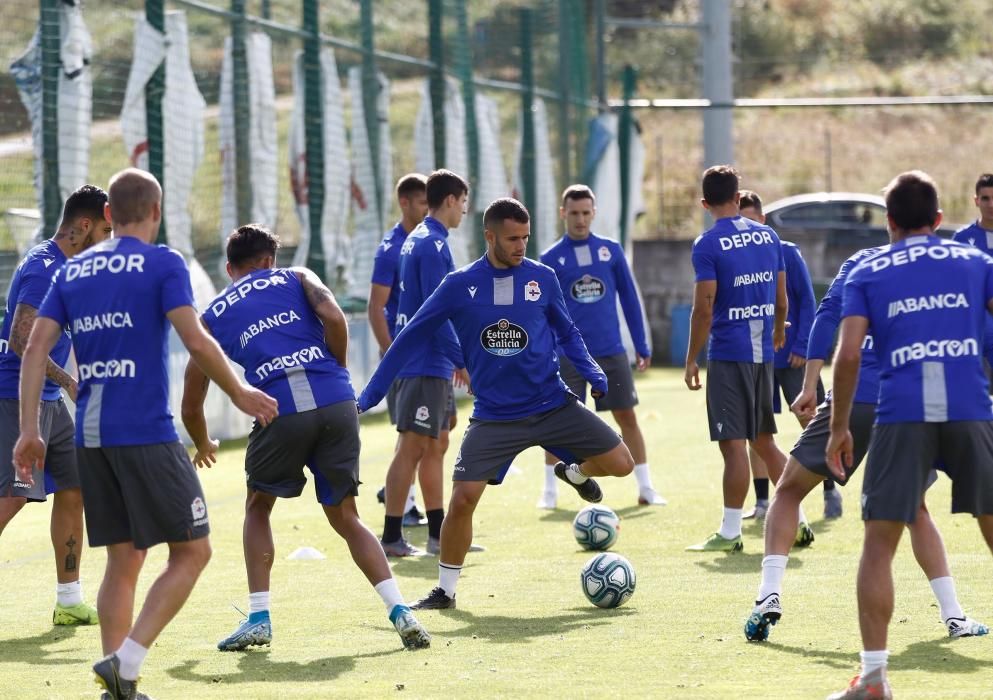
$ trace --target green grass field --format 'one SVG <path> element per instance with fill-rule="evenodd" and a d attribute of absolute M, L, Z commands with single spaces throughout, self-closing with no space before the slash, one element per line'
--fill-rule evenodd
<path fill-rule="evenodd" d="M 605 500 L 624 520 L 615 550 L 630 559 L 638 573 L 638 590 L 625 607 L 607 612 L 587 603 L 578 585 L 579 571 L 589 556 L 574 543 L 569 522 L 581 504 L 574 493 L 560 492 L 559 511 L 537 511 L 534 506 L 542 485 L 541 452 L 530 450 L 515 463 L 523 472 L 488 490 L 476 515 L 476 540 L 489 551 L 471 555 L 458 589 L 458 610 L 419 614 L 434 637 L 431 650 L 404 653 L 376 594 L 360 576 L 308 490 L 301 499 L 280 503 L 273 518 L 278 552 L 272 585 L 274 640 L 271 650 L 221 654 L 214 647 L 241 619 L 231 605 L 245 609 L 248 600 L 241 551 L 243 446 L 232 445 L 213 469 L 202 473 L 211 519 L 214 557 L 186 606 L 156 643 L 144 665 L 142 689 L 159 698 L 250 698 L 519 696 L 709 698 L 753 697 L 820 698 L 842 687 L 856 671 L 859 642 L 854 585 L 862 534 L 857 495 L 860 478 L 845 491 L 845 518 L 828 523 L 821 520 L 821 495 L 815 492 L 806 507 L 818 538 L 812 548 L 792 556 L 784 589 L 785 616 L 767 644 L 746 644 L 741 629 L 757 589 L 762 549 L 760 526 L 746 523 L 743 555 L 689 554 L 682 549 L 713 531 L 720 518 L 720 459 L 706 435 L 704 395 L 685 390 L 679 370 L 654 370 L 639 380 L 642 420 L 657 485 L 671 502 L 666 508 L 637 508 L 635 481 L 602 480 Z M 0 698 L 97 698 L 89 666 L 101 654 L 97 628 L 52 628 L 48 621 L 55 598 L 46 506 L 28 506 L 0 538 L 0 588 L 5 594 L 6 622 L 0 630 Z M 897 599 L 890 639 L 890 679 L 899 698 L 990 698 L 993 639 L 947 640 L 929 589 L 905 538 L 895 564 Z M 990 556 L 970 518 L 949 516 L 949 482 L 943 477 L 928 496 L 943 533 L 963 607 L 978 620 L 993 621 L 993 600 L 989 598 Z M 393 448 L 394 430 L 380 417 L 364 420 L 360 511 L 378 535 L 383 511 L 374 499 Z M 406 597 L 420 597 L 436 584 L 436 559 L 396 562 L 394 569 Z M 87 599 L 95 600 L 104 553 L 86 549 L 81 563 Z M 162 547 L 151 552 L 141 579 L 141 596 L 164 562 Z M 318 562 L 285 560 L 299 546 L 314 546 L 328 557 Z M 787 416 L 781 420 L 781 447 L 791 446 L 799 428 Z M 446 464 L 451 465 L 469 410 L 464 405 Z M 424 544 L 424 528 L 407 532 L 415 543 Z"/>

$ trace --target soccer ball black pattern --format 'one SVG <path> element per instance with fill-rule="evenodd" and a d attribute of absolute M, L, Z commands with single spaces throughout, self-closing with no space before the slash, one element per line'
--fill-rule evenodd
<path fill-rule="evenodd" d="M 577 542 L 586 550 L 605 550 L 610 548 L 617 540 L 620 524 L 619 518 L 614 511 L 604 506 L 596 505 L 590 505 L 579 511 L 573 522 L 573 532 Z"/>
<path fill-rule="evenodd" d="M 595 605 L 602 608 L 614 608 L 623 605 L 633 594 L 636 584 L 636 575 L 633 567 L 628 560 L 619 555 L 611 553 L 599 553 L 587 562 L 581 573 L 581 584 L 587 599 Z"/>

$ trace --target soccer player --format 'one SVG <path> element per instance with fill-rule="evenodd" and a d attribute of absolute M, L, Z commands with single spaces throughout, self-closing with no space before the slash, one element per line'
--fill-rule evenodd
<path fill-rule="evenodd" d="M 596 212 L 594 192 L 586 185 L 570 185 L 563 193 L 559 214 L 565 223 L 566 235 L 541 255 L 541 262 L 555 270 L 564 293 L 568 309 L 591 354 L 606 374 L 610 388 L 607 394 L 595 401 L 597 411 L 610 410 L 635 461 L 634 473 L 638 484 L 638 503 L 644 505 L 665 505 L 666 501 L 653 487 L 644 440 L 634 409 L 638 402 L 630 364 L 622 343 L 617 308 L 618 298 L 637 353 L 636 367 L 639 372 L 646 371 L 651 361 L 641 307 L 634 281 L 622 248 L 616 241 L 598 236 L 590 231 Z M 553 454 L 546 453 L 545 487 L 538 508 L 554 509 L 557 501 L 557 479 L 553 470 L 557 460 Z M 559 357 L 560 373 L 567 386 L 585 403 L 587 384 L 565 355 Z"/>
<path fill-rule="evenodd" d="M 402 218 L 386 235 L 376 252 L 368 301 L 368 316 L 370 325 L 380 349 L 380 356 L 385 353 L 396 334 L 395 324 L 399 306 L 400 288 L 399 266 L 400 250 L 408 235 L 427 216 L 426 177 L 419 173 L 412 173 L 402 176 L 396 186 L 396 195 Z M 412 481 L 407 499 L 402 525 L 406 527 L 421 526 L 427 522 L 415 505 L 415 489 Z M 391 423 L 396 424 L 394 386 L 386 398 Z M 385 504 L 385 487 L 376 495 Z"/>
<path fill-rule="evenodd" d="M 76 400 L 77 382 L 64 368 L 69 358 L 71 343 L 67 332 L 60 335 L 46 364 L 41 411 L 41 437 L 49 447 L 43 471 L 33 473 L 34 486 L 18 479 L 11 457 L 18 432 L 18 386 L 22 355 L 39 308 L 55 274 L 67 259 L 111 236 L 111 225 L 104 219 L 105 191 L 93 185 L 84 185 L 67 197 L 59 227 L 54 236 L 31 249 L 16 269 L 8 291 L 6 311 L 0 336 L 0 451 L 8 466 L 0 471 L 0 534 L 27 502 L 45 502 L 49 493 L 54 493 L 50 530 L 55 556 L 57 583 L 53 624 L 58 625 L 97 624 L 97 610 L 84 603 L 79 571 L 83 536 L 83 507 L 75 452 L 73 422 L 62 395 L 63 389 L 72 400 Z"/>
<path fill-rule="evenodd" d="M 348 322 L 329 289 L 307 268 L 274 268 L 279 241 L 271 232 L 257 225 L 244 225 L 232 233 L 227 240 L 227 271 L 233 282 L 205 309 L 201 320 L 229 357 L 244 368 L 247 382 L 277 399 L 281 415 L 268 426 L 255 426 L 249 437 L 245 466 L 248 485 L 243 540 L 249 587 L 250 617 L 217 646 L 224 652 L 271 644 L 270 577 L 275 555 L 270 515 L 277 498 L 296 498 L 303 492 L 305 465 L 313 474 L 317 499 L 333 529 L 347 542 L 352 558 L 386 604 L 388 614 L 407 649 L 429 647 L 430 637 L 406 607 L 377 538 L 359 519 L 355 502 L 359 480 L 359 428 L 354 394 L 347 369 Z M 213 464 L 218 442 L 210 440 L 203 410 L 209 380 L 192 358 L 186 369 L 182 416 L 197 451 L 194 461 L 198 466 Z"/>
<path fill-rule="evenodd" d="M 265 425 L 275 417 L 278 405 L 274 399 L 238 381 L 216 343 L 204 332 L 195 314 L 189 273 L 181 255 L 165 246 L 153 246 L 161 220 L 161 187 L 152 175 L 130 168 L 111 178 L 105 217 L 113 223 L 114 237 L 70 259 L 57 274 L 39 310 L 22 361 L 20 389 L 20 433 L 13 456 L 20 479 L 32 483 L 32 469 L 44 462 L 46 447 L 39 424 L 39 404 L 49 352 L 69 326 L 79 369 L 76 434 L 77 455 L 90 547 L 107 546 L 107 565 L 97 602 L 104 656 L 92 669 L 112 700 L 135 698 L 139 669 L 152 643 L 181 608 L 210 557 L 208 513 L 196 472 L 177 436 L 168 404 L 169 385 L 166 367 L 167 331 L 170 322 L 200 367 L 230 395 L 234 405 Z M 139 616 L 132 626 L 135 590 L 147 549 L 164 541 L 169 546 L 169 563 L 150 588 Z"/>
<path fill-rule="evenodd" d="M 956 241 L 970 244 L 987 253 L 993 250 L 993 174 L 985 173 L 980 175 L 975 184 L 975 191 L 974 202 L 979 212 L 979 219 L 955 232 L 952 238 Z"/>
<path fill-rule="evenodd" d="M 710 338 L 708 361 L 707 406 L 711 440 L 718 443 L 724 462 L 724 514 L 719 530 L 702 543 L 687 547 L 688 551 L 716 551 L 737 552 L 743 549 L 741 538 L 742 511 L 749 481 L 748 442 L 752 445 L 767 466 L 773 481 L 778 480 L 786 459 L 773 440 L 776 428 L 773 410 L 773 353 L 784 345 L 787 298 L 783 254 L 779 238 L 771 228 L 739 216 L 738 174 L 732 166 L 722 165 L 708 168 L 702 177 L 703 205 L 715 219 L 714 226 L 695 240 L 691 259 L 696 273 L 690 335 L 683 378 L 690 391 L 702 388 L 696 359 Z"/>
<path fill-rule="evenodd" d="M 914 523 L 933 464 L 939 461 L 952 479 L 952 511 L 974 514 L 989 547 L 993 551 L 993 412 L 981 359 L 981 341 L 987 309 L 993 310 L 993 259 L 974 248 L 933 235 L 941 220 L 937 190 L 929 175 L 913 170 L 894 177 L 885 190 L 888 225 L 892 244 L 851 271 L 844 289 L 841 334 L 835 360 L 831 430 L 825 454 L 831 471 L 841 479 L 853 462 L 854 445 L 850 420 L 862 346 L 870 327 L 880 368 L 879 398 L 862 495 L 865 536 L 857 583 L 859 618 L 863 646 L 861 671 L 846 689 L 831 696 L 832 700 L 892 697 L 886 675 L 888 626 L 894 603 L 892 560 L 906 523 Z"/>
<path fill-rule="evenodd" d="M 484 214 L 486 253 L 477 261 L 448 275 L 399 334 L 359 398 L 359 411 L 370 409 L 383 398 L 393 378 L 412 355 L 446 324 L 453 323 L 465 356 L 475 400 L 474 411 L 455 462 L 451 502 L 442 528 L 438 586 L 410 607 L 417 609 L 455 608 L 456 585 L 472 538 L 472 515 L 487 485 L 500 483 L 516 456 L 528 447 L 541 446 L 566 460 L 556 465 L 556 475 L 589 502 L 600 502 L 603 493 L 592 477 L 608 475 L 622 477 L 633 471 L 633 459 L 620 437 L 595 414 L 579 404 L 558 375 L 557 345 L 590 384 L 595 398 L 608 390 L 607 378 L 589 355 L 581 336 L 570 317 L 554 270 L 524 257 L 530 232 L 528 211 L 519 201 L 503 197 L 491 203 Z"/>
<path fill-rule="evenodd" d="M 792 451 L 768 513 L 765 525 L 765 556 L 762 562 L 762 576 L 755 607 L 745 625 L 745 637 L 751 641 L 763 641 L 768 638 L 770 625 L 775 625 L 782 616 L 782 583 L 797 523 L 796 515 L 799 504 L 824 478 L 836 479 L 827 465 L 825 455 L 831 418 L 831 397 L 821 404 L 817 394 L 820 372 L 831 351 L 835 332 L 840 322 L 844 284 L 850 272 L 862 261 L 879 253 L 883 248 L 876 247 L 860 251 L 845 261 L 818 308 L 808 344 L 804 386 L 793 405 L 794 412 L 806 419 L 806 427 Z M 922 499 L 913 523 L 908 525 L 915 557 L 928 579 L 950 638 L 988 634 L 988 628 L 966 616 L 957 598 L 941 535 Z M 852 463 L 838 483 L 845 484 L 860 464 L 868 447 L 875 417 L 879 385 L 879 365 L 870 334 L 863 341 L 857 386 L 854 393 L 850 423 L 853 438 Z"/>
<path fill-rule="evenodd" d="M 419 476 L 428 524 L 427 554 L 437 554 L 440 546 L 441 524 L 444 518 L 442 468 L 449 441 L 449 431 L 455 408 L 452 380 L 457 367 L 464 378 L 464 362 L 458 342 L 450 325 L 445 324 L 438 336 L 409 354 L 409 362 L 400 373 L 395 389 L 395 412 L 397 429 L 400 434 L 395 454 L 387 474 L 386 487 L 386 512 L 381 546 L 389 557 L 424 556 L 425 552 L 413 546 L 404 538 L 402 527 L 404 508 L 415 471 Z M 401 289 L 396 325 L 397 333 L 409 321 L 446 275 L 455 268 L 447 241 L 449 230 L 459 226 L 467 209 L 468 185 L 459 175 L 443 169 L 432 172 L 426 181 L 427 216 L 407 238 L 401 249 L 400 273 Z"/>

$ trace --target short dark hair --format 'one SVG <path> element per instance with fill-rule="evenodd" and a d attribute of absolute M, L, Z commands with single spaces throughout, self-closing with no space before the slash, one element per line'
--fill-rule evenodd
<path fill-rule="evenodd" d="M 976 182 L 975 187 L 975 192 L 978 197 L 979 191 L 982 188 L 993 187 L 993 174 L 989 173 L 985 173 L 980 175 Z"/>
<path fill-rule="evenodd" d="M 937 187 L 929 175 L 918 169 L 899 174 L 887 186 L 884 191 L 887 213 L 896 227 L 904 231 L 910 231 L 926 227 L 933 227 L 939 212 L 939 201 Z"/>
<path fill-rule="evenodd" d="M 108 199 L 111 209 L 112 224 L 116 227 L 143 222 L 151 216 L 154 205 L 162 203 L 162 188 L 157 179 L 149 172 L 135 168 L 128 168 L 117 173 L 111 178 L 108 189 Z"/>
<path fill-rule="evenodd" d="M 65 202 L 62 215 L 61 225 L 67 225 L 85 217 L 97 220 L 103 220 L 105 204 L 108 200 L 108 195 L 103 189 L 91 184 L 84 184 L 69 195 Z"/>
<path fill-rule="evenodd" d="M 732 165 L 718 165 L 707 168 L 704 172 L 702 178 L 702 186 L 703 198 L 710 206 L 717 206 L 732 202 L 739 188 L 739 175 Z"/>
<path fill-rule="evenodd" d="M 412 195 L 426 192 L 427 177 L 420 173 L 409 173 L 398 180 L 396 187 L 396 195 L 397 199 L 408 197 Z"/>
<path fill-rule="evenodd" d="M 754 208 L 758 214 L 762 214 L 762 201 L 760 197 L 756 192 L 749 190 L 740 190 L 739 209 Z"/>
<path fill-rule="evenodd" d="M 569 200 L 576 201 L 586 199 L 593 201 L 595 207 L 595 196 L 591 188 L 584 184 L 574 184 L 567 187 L 562 193 L 561 204 L 564 207 Z"/>
<path fill-rule="evenodd" d="M 233 266 L 239 267 L 247 263 L 258 260 L 265 256 L 270 255 L 275 259 L 280 244 L 278 236 L 260 224 L 254 223 L 241 226 L 231 233 L 227 239 L 226 248 L 227 261 Z"/>
<path fill-rule="evenodd" d="M 483 218 L 484 228 L 489 229 L 495 224 L 499 224 L 508 219 L 510 219 L 518 223 L 529 223 L 530 217 L 527 209 L 522 203 L 515 199 L 508 197 L 496 199 L 487 206 Z"/>
<path fill-rule="evenodd" d="M 469 188 L 467 183 L 461 176 L 447 169 L 439 169 L 432 172 L 426 180 L 426 189 L 427 201 L 429 208 L 435 209 L 440 207 L 448 196 L 451 195 L 457 198 L 464 194 L 468 194 Z"/>

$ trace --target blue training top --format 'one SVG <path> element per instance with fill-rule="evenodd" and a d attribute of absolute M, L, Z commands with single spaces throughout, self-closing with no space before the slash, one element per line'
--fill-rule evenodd
<path fill-rule="evenodd" d="M 390 293 L 384 308 L 384 313 L 391 338 L 396 336 L 396 319 L 399 307 L 400 287 L 399 264 L 401 248 L 406 239 L 408 234 L 399 221 L 386 235 L 376 251 L 371 282 L 383 286 L 390 287 Z"/>
<path fill-rule="evenodd" d="M 974 246 L 985 253 L 989 254 L 993 245 L 993 232 L 980 227 L 978 220 L 960 229 L 954 233 L 953 240 Z M 984 333 L 983 354 L 989 364 L 993 365 L 993 316 L 988 316 L 985 323 Z"/>
<path fill-rule="evenodd" d="M 805 357 L 810 333 L 817 305 L 809 272 L 798 246 L 788 241 L 781 241 L 786 273 L 788 308 L 786 338 L 784 347 L 774 353 L 774 368 L 790 368 L 789 356 L 793 354 Z"/>

